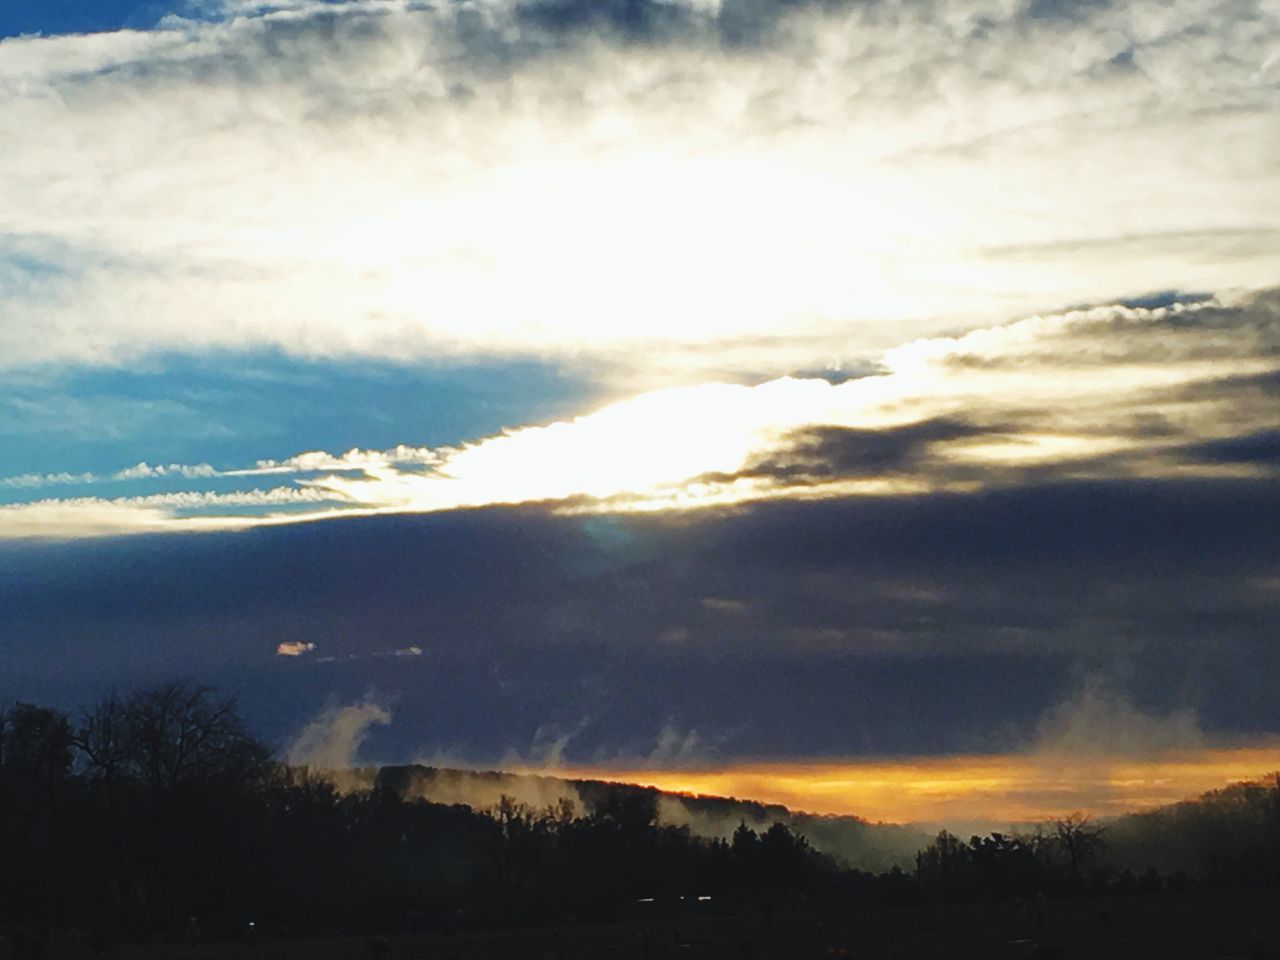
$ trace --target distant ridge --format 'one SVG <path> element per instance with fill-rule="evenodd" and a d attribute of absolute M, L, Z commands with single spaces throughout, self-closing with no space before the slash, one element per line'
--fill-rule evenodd
<path fill-rule="evenodd" d="M 660 823 L 687 828 L 695 835 L 727 839 L 742 822 L 760 832 L 778 821 L 809 840 L 813 847 L 864 871 L 881 872 L 896 867 L 912 869 L 916 852 L 931 841 L 931 834 L 910 826 L 875 823 L 850 815 L 821 815 L 792 811 L 786 806 L 738 798 L 674 793 L 652 787 L 590 779 L 573 779 L 541 774 L 467 770 L 414 764 L 362 768 L 349 772 L 352 787 L 387 789 L 406 799 L 423 799 L 435 803 L 464 805 L 477 810 L 491 809 L 505 796 L 540 811 L 567 801 L 579 813 L 593 813 L 607 797 L 628 793 L 656 796 Z"/>

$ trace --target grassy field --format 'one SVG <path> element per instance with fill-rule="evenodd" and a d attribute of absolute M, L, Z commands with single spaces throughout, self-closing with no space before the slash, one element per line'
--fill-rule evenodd
<path fill-rule="evenodd" d="M 1114 960 L 1137 958 L 1280 958 L 1280 895 L 1258 892 L 1234 895 L 1178 895 L 1050 902 L 1042 927 L 1008 904 L 957 905 L 763 916 L 717 916 L 442 936 L 388 936 L 388 960 L 579 960 L 598 958 L 738 960 L 946 958 L 983 958 L 1062 957 L 1071 960 Z M 119 946 L 109 955 L 112 960 L 369 960 L 376 955 L 365 937 L 172 946 Z M 50 954 L 56 960 L 78 960 L 90 954 L 81 944 L 64 944 Z"/>

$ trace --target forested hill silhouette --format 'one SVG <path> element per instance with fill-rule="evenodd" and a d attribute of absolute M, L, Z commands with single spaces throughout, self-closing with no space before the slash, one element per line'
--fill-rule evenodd
<path fill-rule="evenodd" d="M 896 868 L 911 869 L 917 853 L 933 836 L 910 826 L 871 822 L 857 816 L 812 814 L 794 811 L 783 805 L 729 797 L 687 794 L 607 781 L 491 770 L 481 771 L 414 764 L 360 768 L 340 773 L 336 781 L 349 787 L 389 789 L 405 799 L 448 804 L 462 804 L 480 811 L 493 808 L 505 796 L 536 810 L 566 802 L 582 812 L 598 809 L 616 794 L 635 794 L 637 802 L 652 802 L 661 825 L 688 828 L 692 834 L 703 838 L 729 840 L 741 824 L 762 832 L 778 822 L 805 839 L 819 852 L 837 857 L 849 865 L 865 871 L 881 872 Z"/>
<path fill-rule="evenodd" d="M 1082 816 L 1053 821 L 1023 835 L 958 838 L 944 832 L 917 853 L 908 870 L 867 871 L 817 847 L 801 829 L 806 822 L 777 808 L 729 800 L 674 798 L 655 790 L 589 781 L 571 785 L 577 796 L 543 797 L 533 804 L 503 791 L 488 808 L 421 799 L 422 780 L 443 778 L 430 768 L 396 767 L 373 773 L 367 789 L 340 791 L 330 775 L 281 764 L 247 729 L 232 701 L 208 687 L 176 682 L 101 701 L 74 716 L 24 702 L 0 709 L 0 930 L 13 945 L 39 942 L 54 930 L 87 930 L 94 941 L 211 939 L 314 934 L 438 931 L 618 920 L 667 903 L 738 914 L 928 903 L 1280 886 L 1280 779 L 1235 787 L 1189 803 L 1099 826 Z M 687 815 L 739 820 L 729 836 L 702 837 L 663 808 L 676 800 Z M 502 774 L 452 774 L 443 780 L 509 784 Z M 838 817 L 853 836 L 875 836 L 876 826 Z"/>

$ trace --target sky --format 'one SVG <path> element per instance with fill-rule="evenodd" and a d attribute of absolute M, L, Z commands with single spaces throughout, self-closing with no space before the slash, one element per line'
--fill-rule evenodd
<path fill-rule="evenodd" d="M 348 759 L 595 772 L 901 820 L 867 784 L 920 784 L 909 817 L 937 821 L 958 808 L 1027 817 L 1080 806 L 1109 813 L 1280 767 L 1280 647 L 1280 5 L 1273 0 L 860 0 L 410 0 L 114 2 L 0 5 L 0 675 L 0 698 L 81 706 L 106 693 L 182 676 L 235 693 L 252 725 L 285 755 L 311 721 L 355 710 Z"/>

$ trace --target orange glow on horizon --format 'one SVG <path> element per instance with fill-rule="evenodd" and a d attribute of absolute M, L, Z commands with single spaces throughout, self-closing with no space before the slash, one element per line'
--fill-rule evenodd
<path fill-rule="evenodd" d="M 1280 767 L 1280 741 L 1263 745 L 1171 753 L 1145 759 L 1039 755 L 983 755 L 876 760 L 741 763 L 717 768 L 666 770 L 642 767 L 579 767 L 541 771 L 555 776 L 633 783 L 672 792 L 718 796 L 782 804 L 795 811 L 858 816 L 872 821 L 937 823 L 986 821 L 1012 824 L 1040 820 L 1079 811 L 1098 816 L 1109 816 L 1177 802 L 1239 781 L 1256 780 Z"/>

